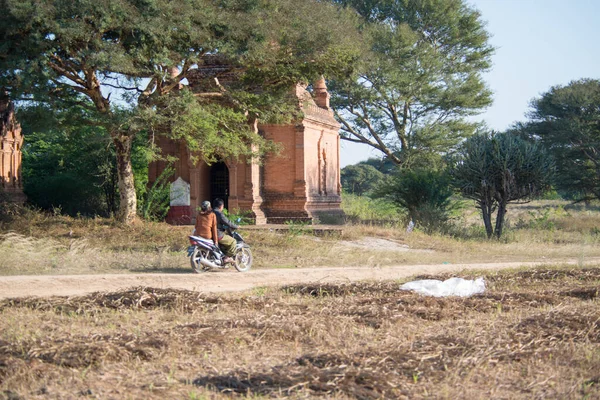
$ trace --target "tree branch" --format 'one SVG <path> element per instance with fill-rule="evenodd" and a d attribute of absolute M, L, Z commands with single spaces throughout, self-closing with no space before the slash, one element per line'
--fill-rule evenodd
<path fill-rule="evenodd" d="M 103 85 L 117 89 L 130 90 L 134 90 L 138 92 L 138 93 L 142 93 L 142 90 L 137 87 L 127 87 L 119 85 L 115 85 L 105 82 L 103 82 Z"/>
<path fill-rule="evenodd" d="M 193 96 L 196 97 L 204 98 L 217 97 L 223 97 L 224 95 L 224 93 L 220 92 L 208 92 L 204 93 L 194 93 Z"/>
<path fill-rule="evenodd" d="M 70 71 L 65 67 L 49 60 L 48 64 L 52 69 L 60 75 L 83 87 L 86 87 L 86 81 L 76 74 Z M 58 61 L 62 61 L 59 58 Z"/>
<path fill-rule="evenodd" d="M 88 95 L 87 90 L 83 87 L 71 85 L 65 82 L 62 82 L 54 78 L 50 78 L 50 80 L 54 83 L 59 86 L 65 86 L 69 88 L 70 89 L 74 90 L 83 94 Z"/>
<path fill-rule="evenodd" d="M 368 140 L 365 136 L 360 134 L 353 129 L 345 119 L 343 119 L 336 111 L 336 114 L 344 126 L 346 131 L 358 138 L 361 142 L 369 145 L 378 150 L 382 152 L 390 159 L 395 163 L 399 165 L 401 164 L 401 160 L 391 152 L 389 148 L 385 144 L 378 133 L 376 131 L 371 124 L 369 120 L 357 113 L 353 113 L 353 115 L 357 116 L 366 125 L 370 135 L 375 139 L 375 142 Z"/>

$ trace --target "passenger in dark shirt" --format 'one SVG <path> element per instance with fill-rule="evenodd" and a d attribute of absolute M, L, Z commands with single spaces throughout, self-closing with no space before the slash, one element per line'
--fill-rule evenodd
<path fill-rule="evenodd" d="M 227 257 L 225 262 L 231 262 L 234 255 L 235 249 L 237 244 L 235 239 L 226 233 L 228 229 L 236 230 L 238 226 L 230 221 L 223 213 L 224 205 L 224 200 L 218 198 L 213 201 L 213 211 L 216 216 L 217 222 L 217 230 L 219 246 Z"/>

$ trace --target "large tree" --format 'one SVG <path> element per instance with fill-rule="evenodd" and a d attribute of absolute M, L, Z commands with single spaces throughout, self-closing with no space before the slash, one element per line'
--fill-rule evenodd
<path fill-rule="evenodd" d="M 466 118 L 477 113 L 491 103 L 491 93 L 483 82 L 481 74 L 489 68 L 493 49 L 488 42 L 489 36 L 479 13 L 462 0 L 337 0 L 337 2 L 354 8 L 364 19 L 363 30 L 370 51 L 363 59 L 362 68 L 348 79 L 334 81 L 332 101 L 337 117 L 342 124 L 343 139 L 372 146 L 401 167 L 410 166 L 418 162 L 423 166 L 431 163 L 438 154 L 446 152 L 474 132 L 476 124 Z"/>
<path fill-rule="evenodd" d="M 243 122 L 246 112 L 267 111 L 282 88 L 302 80 L 307 82 L 318 74 L 349 68 L 353 57 L 352 20 L 346 18 L 332 6 L 316 0 L 267 0 L 259 2 L 251 0 L 74 0 L 0 0 L 0 84 L 7 88 L 13 99 L 48 103 L 58 101 L 84 107 L 92 117 L 88 123 L 101 125 L 110 135 L 116 154 L 120 201 L 120 220 L 130 222 L 135 218 L 137 203 L 131 159 L 131 147 L 135 136 L 151 127 L 169 130 L 198 146 L 200 142 L 212 143 L 201 147 L 207 157 L 239 156 L 245 147 L 248 156 L 264 141 Z M 235 66 L 240 83 L 247 83 L 255 92 L 245 91 L 243 87 L 198 98 L 180 90 L 181 84 L 205 55 L 223 55 Z M 173 110 L 179 110 L 185 118 L 168 118 Z M 215 96 L 226 97 L 217 104 L 209 100 Z"/>
<path fill-rule="evenodd" d="M 517 125 L 515 130 L 535 140 L 540 140 L 552 154 L 557 164 L 557 188 L 573 195 L 581 200 L 600 199 L 600 81 L 592 79 L 581 79 L 570 83 L 565 86 L 555 86 L 531 103 L 532 111 L 528 114 L 532 121 Z"/>
<path fill-rule="evenodd" d="M 341 171 L 341 182 L 342 186 L 346 192 L 361 196 L 369 193 L 380 185 L 385 179 L 385 175 L 373 166 L 366 163 L 359 163 L 357 164 L 344 167 Z"/>
<path fill-rule="evenodd" d="M 494 237 L 501 238 L 508 203 L 528 200 L 542 193 L 549 188 L 554 171 L 553 161 L 539 144 L 527 141 L 509 132 L 496 134 L 483 132 L 475 135 L 466 140 L 450 160 L 450 173 L 453 179 L 453 183 L 464 197 L 474 200 L 481 212 L 488 238 Z M 495 225 L 492 225 L 492 217 L 497 211 Z"/>
<path fill-rule="evenodd" d="M 23 148 L 23 174 L 24 190 L 30 204 L 45 210 L 58 210 L 70 215 L 107 216 L 116 213 L 118 204 L 116 200 L 118 196 L 115 157 L 112 147 L 108 146 L 110 138 L 101 126 L 87 124 L 85 120 L 78 124 L 79 116 L 86 113 L 79 107 L 72 107 L 66 110 L 51 109 L 44 106 L 31 106 L 20 110 L 18 117 L 23 127 L 23 133 L 27 139 Z"/>

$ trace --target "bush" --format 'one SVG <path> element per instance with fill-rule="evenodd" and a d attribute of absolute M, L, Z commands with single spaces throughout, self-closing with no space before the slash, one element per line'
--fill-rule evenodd
<path fill-rule="evenodd" d="M 352 222 L 371 221 L 401 222 L 406 216 L 398 210 L 397 206 L 385 199 L 374 199 L 364 196 L 358 196 L 350 193 L 342 192 L 342 208 L 348 220 Z"/>
<path fill-rule="evenodd" d="M 139 196 L 139 201 L 138 212 L 141 217 L 148 221 L 163 221 L 166 217 L 170 207 L 170 183 L 169 181 L 175 171 L 173 167 L 169 165 L 161 174 L 148 190 Z"/>
<path fill-rule="evenodd" d="M 378 193 L 388 199 L 394 204 L 407 210 L 409 218 L 415 222 L 416 226 L 429 233 L 445 229 L 448 225 L 452 212 L 457 209 L 458 204 L 450 198 L 453 194 L 448 175 L 443 171 L 419 169 L 420 170 L 404 170 L 396 174 L 390 183 L 381 188 Z"/>

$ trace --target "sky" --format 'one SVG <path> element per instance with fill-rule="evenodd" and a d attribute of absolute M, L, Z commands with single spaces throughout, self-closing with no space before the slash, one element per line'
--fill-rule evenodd
<path fill-rule="evenodd" d="M 493 68 L 483 76 L 493 93 L 494 103 L 475 119 L 484 121 L 491 129 L 502 131 L 517 121 L 525 121 L 530 101 L 548 91 L 552 86 L 565 85 L 574 80 L 585 78 L 600 79 L 600 0 L 466 0 L 469 4 L 481 12 L 482 20 L 487 22 L 487 30 L 491 35 L 490 44 L 497 49 L 492 58 Z M 381 153 L 370 150 L 369 146 L 341 141 L 341 167 L 359 162 L 370 157 L 380 157 Z"/>

